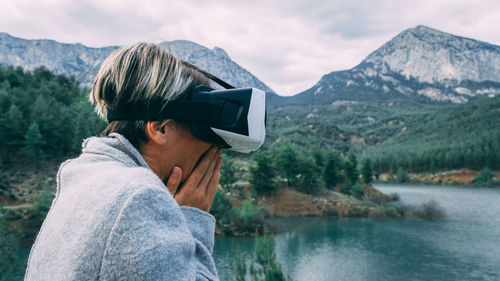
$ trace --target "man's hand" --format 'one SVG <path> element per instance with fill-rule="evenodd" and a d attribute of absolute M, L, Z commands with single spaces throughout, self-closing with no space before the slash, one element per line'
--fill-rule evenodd
<path fill-rule="evenodd" d="M 201 161 L 184 183 L 181 189 L 177 192 L 182 176 L 182 170 L 178 167 L 174 167 L 167 183 L 167 187 L 174 196 L 179 205 L 195 207 L 208 212 L 210 209 L 217 190 L 220 176 L 220 171 L 222 160 L 220 156 L 223 150 L 213 147 L 206 153 Z"/>

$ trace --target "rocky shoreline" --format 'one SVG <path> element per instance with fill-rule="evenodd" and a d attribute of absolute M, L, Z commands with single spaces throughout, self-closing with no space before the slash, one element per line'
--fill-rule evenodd
<path fill-rule="evenodd" d="M 431 173 L 410 173 L 405 181 L 401 181 L 396 178 L 392 177 L 387 173 L 381 174 L 378 180 L 374 181 L 375 184 L 403 184 L 426 185 L 458 186 L 477 187 L 500 187 L 500 171 L 493 171 L 493 178 L 491 182 L 483 183 L 477 183 L 474 181 L 481 172 L 468 169 L 457 169 L 459 170 L 454 170 Z"/>
<path fill-rule="evenodd" d="M 402 218 L 403 216 L 399 209 L 391 205 L 394 198 L 377 190 L 370 185 L 362 184 L 365 191 L 365 197 L 360 199 L 347 195 L 341 193 L 336 190 L 324 190 L 321 192 L 313 195 L 300 192 L 292 188 L 280 188 L 274 194 L 262 195 L 255 200 L 262 207 L 259 219 L 259 227 L 250 230 L 247 226 L 241 227 L 236 224 L 217 224 L 216 235 L 238 236 L 253 235 L 266 227 L 265 220 L 269 218 L 298 217 L 327 217 L 331 218 L 346 217 L 396 218 Z M 236 194 L 230 194 L 230 200 L 232 205 L 237 208 L 241 207 L 242 202 Z"/>

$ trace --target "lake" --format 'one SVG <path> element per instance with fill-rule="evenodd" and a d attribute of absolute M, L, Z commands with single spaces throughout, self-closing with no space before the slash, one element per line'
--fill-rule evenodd
<path fill-rule="evenodd" d="M 411 219 L 323 218 L 301 218 L 273 219 L 271 222 L 282 230 L 275 235 L 275 250 L 285 272 L 298 281 L 312 280 L 316 281 L 329 280 L 500 280 L 500 189 L 432 186 L 392 185 L 374 185 L 378 189 L 386 194 L 399 193 L 401 200 L 397 204 L 420 204 L 433 199 L 446 211 L 447 219 L 438 221 L 426 221 Z M 253 246 L 253 237 L 217 237 L 214 250 L 214 258 L 222 280 L 233 280 L 232 263 L 235 250 L 238 244 L 243 252 L 251 253 Z"/>

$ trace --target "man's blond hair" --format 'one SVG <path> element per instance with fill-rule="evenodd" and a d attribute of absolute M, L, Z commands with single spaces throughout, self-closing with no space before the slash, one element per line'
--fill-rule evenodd
<path fill-rule="evenodd" d="M 121 107 L 133 104 L 145 104 L 152 99 L 162 98 L 166 101 L 174 100 L 196 85 L 210 85 L 204 71 L 176 57 L 172 53 L 153 44 L 143 43 L 138 43 L 115 50 L 104 60 L 95 78 L 90 95 L 90 100 L 95 106 L 95 110 L 102 118 L 106 119 L 108 108 L 118 109 Z M 100 135 L 106 136 L 114 132 L 122 134 L 138 149 L 143 142 L 148 141 L 145 132 L 146 121 L 112 121 Z"/>

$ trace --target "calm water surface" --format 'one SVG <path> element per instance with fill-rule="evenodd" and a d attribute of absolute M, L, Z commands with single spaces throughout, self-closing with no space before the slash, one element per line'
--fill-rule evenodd
<path fill-rule="evenodd" d="M 400 204 L 419 204 L 433 199 L 446 210 L 447 219 L 440 221 L 428 221 L 388 219 L 384 220 L 356 218 L 342 218 L 336 219 L 314 218 L 275 219 L 271 222 L 283 230 L 275 236 L 275 249 L 284 270 L 296 280 L 454 280 L 500 280 L 500 189 L 426 186 L 376 185 L 375 187 L 385 193 L 398 193 L 401 198 Z M 232 263 L 235 250 L 238 244 L 242 251 L 250 253 L 253 248 L 253 238 L 217 237 L 214 252 L 214 257 L 222 280 L 233 280 Z"/>

